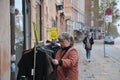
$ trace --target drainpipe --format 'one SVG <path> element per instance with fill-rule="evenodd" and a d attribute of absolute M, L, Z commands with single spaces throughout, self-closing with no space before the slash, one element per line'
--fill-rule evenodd
<path fill-rule="evenodd" d="M 23 12 L 22 10 L 23 14 L 23 30 L 24 40 L 23 49 L 26 49 L 26 43 L 25 32 L 26 30 L 25 25 L 26 21 L 25 16 L 25 0 L 22 0 L 23 7 L 22 8 Z"/>
<path fill-rule="evenodd" d="M 40 42 L 42 39 L 42 6 L 40 4 Z"/>
<path fill-rule="evenodd" d="M 10 0 L 10 26 L 11 26 L 11 55 L 15 54 L 14 46 L 15 46 L 15 14 L 14 13 L 15 13 L 15 1 L 14 0 Z M 11 80 L 15 80 L 15 68 L 14 67 L 15 67 L 15 62 L 13 62 L 11 61 Z M 14 63 L 14 66 L 13 66 Z M 14 70 L 13 70 L 14 69 Z"/>
<path fill-rule="evenodd" d="M 15 1 L 13 0 L 10 1 L 11 11 L 10 16 L 11 18 L 10 19 L 11 31 L 11 54 L 14 54 L 15 53 L 14 49 L 15 41 L 15 17 L 14 13 L 15 5 Z"/>

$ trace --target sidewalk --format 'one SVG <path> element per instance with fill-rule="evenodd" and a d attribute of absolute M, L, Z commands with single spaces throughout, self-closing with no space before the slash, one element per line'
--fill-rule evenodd
<path fill-rule="evenodd" d="M 117 37 L 115 40 L 115 41 L 116 46 L 114 47 L 119 48 L 120 46 L 120 37 Z"/>
<path fill-rule="evenodd" d="M 79 62 L 79 80 L 120 80 L 120 63 L 116 61 L 110 57 L 108 57 L 104 58 L 104 57 L 96 53 L 93 52 L 91 53 L 95 55 L 92 55 L 92 61 L 90 63 L 86 61 L 85 52 L 84 47 L 82 43 L 75 43 L 75 46 L 78 51 L 79 55 L 79 59 L 80 57 Z"/>

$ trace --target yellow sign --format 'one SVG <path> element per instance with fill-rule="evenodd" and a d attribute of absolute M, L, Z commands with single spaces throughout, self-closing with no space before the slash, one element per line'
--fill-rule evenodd
<path fill-rule="evenodd" d="M 49 28 L 49 38 L 52 39 L 56 39 L 58 35 L 57 33 L 57 29 L 55 28 Z"/>

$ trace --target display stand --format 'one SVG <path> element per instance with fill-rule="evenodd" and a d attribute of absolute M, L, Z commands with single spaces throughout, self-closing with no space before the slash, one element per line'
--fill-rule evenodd
<path fill-rule="evenodd" d="M 33 80 L 35 80 L 35 73 L 36 61 L 36 52 L 37 54 L 36 48 L 36 44 L 34 47 L 34 66 L 32 72 L 33 76 Z"/>

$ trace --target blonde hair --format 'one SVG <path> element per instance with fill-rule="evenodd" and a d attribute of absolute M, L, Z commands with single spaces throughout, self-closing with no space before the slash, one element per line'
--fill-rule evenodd
<path fill-rule="evenodd" d="M 58 37 L 58 40 L 61 41 L 66 40 L 70 41 L 70 45 L 73 46 L 74 44 L 74 40 L 72 36 L 67 32 L 65 32 L 61 33 Z"/>

